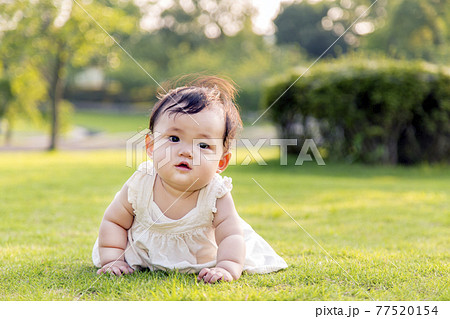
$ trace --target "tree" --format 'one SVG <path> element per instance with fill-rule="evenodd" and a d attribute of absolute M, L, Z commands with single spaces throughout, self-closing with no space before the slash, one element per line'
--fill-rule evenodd
<path fill-rule="evenodd" d="M 258 108 L 263 82 L 270 77 L 298 63 L 302 56 L 297 52 L 285 48 L 281 50 L 262 36 L 254 33 L 252 27 L 253 10 L 250 6 L 250 1 L 172 1 L 170 7 L 160 8 L 161 4 L 154 1 L 152 5 L 144 9 L 141 25 L 148 30 L 131 35 L 126 44 L 135 59 L 156 79 L 171 79 L 181 74 L 201 72 L 229 75 L 241 87 L 239 101 L 245 111 L 254 111 Z M 149 101 L 155 94 L 156 85 L 131 61 L 122 58 L 118 67 L 107 72 L 108 81 L 116 83 L 124 93 L 120 98 L 127 97 L 135 101 Z M 216 38 L 207 32 L 207 21 L 214 21 L 220 30 Z M 153 24 L 149 22 L 148 14 L 152 14 Z M 231 32 L 233 27 L 236 32 Z"/>
<path fill-rule="evenodd" d="M 171 77 L 181 74 L 200 72 L 210 72 L 227 76 L 232 78 L 240 88 L 238 100 L 244 114 L 258 111 L 264 83 L 270 78 L 296 65 L 302 57 L 299 53 L 292 50 L 281 50 L 273 44 L 269 43 L 262 37 L 252 32 L 250 17 L 249 16 L 243 29 L 233 36 L 226 36 L 222 38 L 210 40 L 203 46 L 195 49 L 189 49 L 183 45 L 179 45 L 169 52 L 170 62 L 168 66 L 168 72 Z"/>
<path fill-rule="evenodd" d="M 11 87 L 10 83 L 8 79 L 2 78 L 0 76 L 0 133 L 1 133 L 8 130 L 8 126 L 5 130 L 2 119 L 5 118 L 6 110 L 7 112 L 7 107 L 11 102 L 12 98 Z M 5 135 L 8 136 L 8 134 Z"/>
<path fill-rule="evenodd" d="M 311 57 L 315 58 L 323 55 L 334 57 L 358 47 L 362 37 L 374 31 L 377 26 L 383 23 L 385 14 L 385 1 L 379 1 L 375 2 L 368 0 L 342 0 L 340 1 L 325 1 L 310 3 L 305 1 L 284 7 L 274 22 L 276 26 L 277 30 L 275 34 L 278 44 L 298 43 Z"/>
<path fill-rule="evenodd" d="M 15 62 L 27 65 L 31 73 L 39 69 L 39 76 L 34 77 L 38 84 L 42 84 L 46 87 L 51 117 L 51 138 L 49 150 L 57 149 L 60 121 L 60 105 L 67 75 L 67 69 L 69 65 L 78 66 L 86 65 L 97 57 L 97 63 L 101 63 L 99 57 L 104 56 L 111 50 L 117 49 L 112 39 L 106 34 L 104 30 L 117 37 L 131 32 L 136 24 L 136 18 L 126 14 L 126 10 L 131 10 L 129 6 L 120 6 L 112 1 L 90 2 L 66 0 L 53 1 L 47 0 L 32 2 L 20 0 L 5 4 L 5 11 L 9 12 L 12 17 L 18 17 L 15 28 L 11 28 L 3 33 L 2 46 L 1 51 L 9 51 L 16 55 Z M 27 95 L 27 87 L 16 94 Z M 9 54 L 3 53 L 2 59 Z M 104 29 L 100 28 L 97 23 Z"/>
<path fill-rule="evenodd" d="M 29 118 L 32 122 L 39 123 L 42 119 L 38 106 L 47 96 L 44 81 L 36 65 L 36 61 L 37 57 L 31 53 L 27 45 L 28 35 L 20 22 L 23 18 L 24 14 L 17 2 L 13 2 L 8 5 L 4 4 L 0 6 L 0 71 L 0 122 L 3 122 L 2 131 L 6 132 L 6 143 L 8 143 L 17 118 L 21 116 Z"/>
<path fill-rule="evenodd" d="M 298 43 L 311 57 L 318 57 L 339 37 L 332 32 L 323 29 L 321 25 L 321 21 L 329 9 L 329 5 L 321 3 L 315 5 L 311 5 L 305 2 L 292 5 L 286 8 L 274 21 L 277 29 L 276 34 L 277 43 L 281 44 Z M 345 52 L 347 49 L 347 44 L 344 42 L 335 46 L 327 55 L 336 56 L 338 51 Z"/>
<path fill-rule="evenodd" d="M 159 30 L 169 30 L 183 38 L 182 41 L 188 41 L 194 45 L 202 42 L 205 36 L 211 39 L 217 38 L 223 36 L 232 36 L 238 33 L 243 27 L 247 16 L 251 16 L 256 12 L 250 0 L 210 0 L 206 1 L 202 0 L 177 0 L 169 2 L 153 1 L 142 8 L 144 16 L 141 26 L 146 30 L 152 32 Z"/>
<path fill-rule="evenodd" d="M 381 51 L 395 58 L 422 59 L 434 62 L 447 62 L 449 57 L 450 35 L 450 1 L 446 0 L 404 0 L 397 1 L 390 5 L 388 12 L 389 16 L 384 27 L 379 29 L 367 38 L 365 45 L 367 49 L 375 51 Z"/>

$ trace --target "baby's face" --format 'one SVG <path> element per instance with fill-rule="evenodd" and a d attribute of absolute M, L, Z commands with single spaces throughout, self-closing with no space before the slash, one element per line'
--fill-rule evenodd
<path fill-rule="evenodd" d="M 215 173 L 220 171 L 224 156 L 223 136 L 225 129 L 225 123 L 223 112 L 217 107 L 205 109 L 195 114 L 186 114 L 182 113 L 172 114 L 166 112 L 160 115 L 154 127 L 153 146 L 148 148 L 149 156 L 153 158 L 154 166 L 161 179 L 175 189 L 182 191 L 189 189 L 189 191 L 197 190 L 208 184 L 212 179 Z"/>

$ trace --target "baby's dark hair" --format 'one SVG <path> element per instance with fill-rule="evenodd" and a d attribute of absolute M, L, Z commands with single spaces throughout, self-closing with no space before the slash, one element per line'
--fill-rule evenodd
<path fill-rule="evenodd" d="M 235 98 L 237 91 L 233 80 L 228 80 L 214 76 L 198 76 L 195 80 L 188 83 L 187 85 L 168 90 L 158 96 L 159 101 L 154 106 L 151 113 L 149 127 L 151 133 L 154 133 L 154 127 L 160 115 L 166 112 L 173 114 L 177 114 L 181 113 L 188 114 L 194 114 L 198 113 L 204 109 L 213 106 L 218 106 L 223 110 L 225 119 L 225 130 L 223 138 L 223 143 L 225 151 L 229 150 L 231 140 L 235 139 L 238 132 L 242 127 L 242 122 L 237 104 L 235 102 Z"/>

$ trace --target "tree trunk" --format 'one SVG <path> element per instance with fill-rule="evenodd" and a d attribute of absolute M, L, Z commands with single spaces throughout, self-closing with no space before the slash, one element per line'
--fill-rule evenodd
<path fill-rule="evenodd" d="M 58 146 L 59 128 L 60 119 L 59 108 L 59 104 L 62 98 L 63 88 L 61 76 L 61 72 L 64 66 L 63 56 L 63 45 L 60 43 L 58 46 L 58 50 L 55 58 L 55 62 L 52 74 L 52 78 L 50 90 L 51 104 L 51 134 L 50 145 L 48 149 L 49 151 L 56 150 Z"/>
<path fill-rule="evenodd" d="M 396 127 L 391 129 L 390 132 L 391 132 L 387 140 L 387 147 L 388 151 L 387 158 L 387 164 L 393 165 L 397 165 L 398 163 L 398 144 L 400 136 L 400 134 L 404 125 L 398 124 Z"/>
<path fill-rule="evenodd" d="M 392 138 L 391 136 L 388 141 L 388 154 L 387 163 L 392 165 L 396 165 L 398 162 L 398 139 Z"/>
<path fill-rule="evenodd" d="M 11 142 L 12 134 L 12 128 L 9 121 L 5 119 L 1 120 L 0 119 L 0 123 L 2 126 L 0 132 L 4 133 L 4 144 L 5 146 L 9 146 Z"/>

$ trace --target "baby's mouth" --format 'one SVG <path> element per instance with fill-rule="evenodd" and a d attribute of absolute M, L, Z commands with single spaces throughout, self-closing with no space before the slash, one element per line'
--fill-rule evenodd
<path fill-rule="evenodd" d="M 191 168 L 187 162 L 183 161 L 184 162 L 181 162 L 176 165 L 175 166 L 180 169 L 185 170 L 191 170 Z"/>

